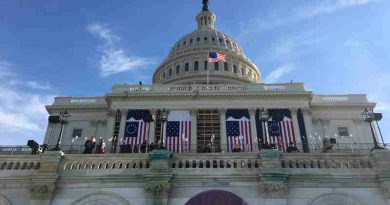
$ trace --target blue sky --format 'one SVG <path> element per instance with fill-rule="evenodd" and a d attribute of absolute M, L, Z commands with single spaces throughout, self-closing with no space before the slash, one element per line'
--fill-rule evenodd
<path fill-rule="evenodd" d="M 150 85 L 152 72 L 165 58 L 172 45 L 184 35 L 193 31 L 196 27 L 195 16 L 201 9 L 201 0 L 167 0 L 163 1 L 149 0 L 98 0 L 53 0 L 49 1 L 3 0 L 0 3 L 0 130 L 1 144 L 25 144 L 28 138 L 42 142 L 47 123 L 47 114 L 43 105 L 51 104 L 54 96 L 99 96 L 110 92 L 112 85 L 118 83 L 135 83 L 140 80 Z M 386 141 L 390 141 L 390 97 L 388 93 L 390 89 L 390 37 L 390 1 L 386 0 L 273 0 L 210 0 L 210 9 L 217 15 L 216 28 L 228 34 L 238 41 L 247 55 L 260 69 L 266 83 L 295 81 L 305 83 L 307 89 L 319 94 L 331 94 L 366 93 L 371 101 L 377 102 L 377 112 L 384 112 L 384 119 L 380 122 Z"/>

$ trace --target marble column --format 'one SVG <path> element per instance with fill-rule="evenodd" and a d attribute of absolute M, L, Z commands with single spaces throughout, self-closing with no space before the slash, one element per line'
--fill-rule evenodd
<path fill-rule="evenodd" d="M 113 137 L 114 127 L 115 123 L 115 119 L 116 111 L 114 110 L 109 110 L 107 113 L 107 119 L 106 134 L 105 134 L 107 138 L 108 139 Z"/>
<path fill-rule="evenodd" d="M 332 133 L 330 125 L 330 121 L 328 120 L 324 120 L 322 121 L 323 123 L 324 133 L 324 137 L 329 138 L 333 136 Z"/>
<path fill-rule="evenodd" d="M 227 144 L 226 127 L 226 109 L 224 108 L 222 108 L 218 111 L 220 111 L 220 134 L 221 150 L 227 152 Z"/>
<path fill-rule="evenodd" d="M 304 109 L 302 110 L 303 114 L 304 121 L 306 132 L 306 133 L 309 145 L 310 143 L 314 143 L 313 140 L 314 135 L 313 132 L 313 122 L 311 114 L 311 111 L 308 109 Z"/>
<path fill-rule="evenodd" d="M 249 108 L 250 120 L 251 126 L 252 142 L 252 151 L 258 151 L 258 141 L 257 137 L 256 120 L 256 110 L 255 108 L 251 108 L 250 110 Z"/>
<path fill-rule="evenodd" d="M 123 141 L 125 130 L 126 121 L 127 113 L 128 110 L 126 109 L 122 109 L 120 110 L 121 114 L 121 118 L 119 131 L 118 136 L 117 150 L 119 151 L 120 150 L 119 146 L 123 143 Z"/>
<path fill-rule="evenodd" d="M 292 120 L 293 124 L 294 134 L 297 141 L 296 142 L 300 145 L 302 145 L 301 136 L 300 132 L 299 127 L 297 116 L 298 109 L 292 108 L 294 109 L 290 109 L 291 113 Z"/>
<path fill-rule="evenodd" d="M 192 109 L 190 113 L 191 115 L 191 133 L 190 148 L 190 152 L 196 153 L 197 151 L 197 113 L 198 113 L 197 109 Z"/>
<path fill-rule="evenodd" d="M 150 122 L 149 133 L 148 142 L 149 144 L 153 142 L 154 144 L 155 140 L 156 122 L 157 110 L 155 109 L 151 109 L 150 112 L 153 117 L 153 121 Z"/>

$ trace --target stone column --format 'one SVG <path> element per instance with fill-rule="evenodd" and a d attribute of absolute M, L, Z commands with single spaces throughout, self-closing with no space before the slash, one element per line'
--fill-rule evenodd
<path fill-rule="evenodd" d="M 260 158 L 262 162 L 262 173 L 258 175 L 260 176 L 260 180 L 258 183 L 257 187 L 260 194 L 264 200 L 265 204 L 270 204 L 287 205 L 288 191 L 287 178 L 288 180 L 288 174 L 284 173 L 284 171 L 280 164 L 281 156 L 279 151 L 275 150 L 265 149 L 261 150 Z"/>
<path fill-rule="evenodd" d="M 297 114 L 298 110 L 294 108 L 292 109 L 290 109 L 293 123 L 294 134 L 296 138 L 298 144 L 302 145 L 301 136 L 300 132 L 299 127 L 297 116 Z"/>
<path fill-rule="evenodd" d="M 166 149 L 155 149 L 149 154 L 150 164 L 150 172 L 144 175 L 144 181 L 146 196 L 146 205 L 167 205 L 168 203 L 170 187 L 170 179 L 172 178 L 172 174 L 169 169 L 170 169 L 170 162 L 172 155 L 172 153 Z"/>
<path fill-rule="evenodd" d="M 226 127 L 226 109 L 222 108 L 218 111 L 220 111 L 220 134 L 221 150 L 227 152 L 227 144 Z"/>
<path fill-rule="evenodd" d="M 390 205 L 390 160 L 388 160 L 390 157 L 390 151 L 389 151 L 385 149 L 375 149 L 370 152 L 370 154 L 372 157 L 370 161 L 375 166 L 373 167 L 378 169 L 376 170 L 381 170 L 375 175 L 378 180 L 380 184 L 380 188 L 382 192 L 383 197 L 388 205 Z"/>
<path fill-rule="evenodd" d="M 41 166 L 40 167 L 35 174 L 31 175 L 31 181 L 29 184 L 30 203 L 28 204 L 35 205 L 49 205 L 52 203 L 53 193 L 55 192 L 57 179 L 58 179 L 58 171 L 61 164 L 62 156 L 62 152 L 58 151 L 46 151 L 40 158 L 40 162 Z"/>
<path fill-rule="evenodd" d="M 332 132 L 330 128 L 330 121 L 328 120 L 324 120 L 322 121 L 323 123 L 324 133 L 324 137 L 327 137 L 328 138 L 332 137 Z"/>
<path fill-rule="evenodd" d="M 123 143 L 125 130 L 126 121 L 127 113 L 128 110 L 126 109 L 122 109 L 120 110 L 121 114 L 121 118 L 119 131 L 118 136 L 117 150 L 118 150 L 119 152 L 120 148 L 119 146 Z"/>
<path fill-rule="evenodd" d="M 307 134 L 306 138 L 308 139 L 308 144 L 313 143 L 313 142 L 310 136 L 314 137 L 313 136 L 313 123 L 311 113 L 312 112 L 308 109 L 304 109 L 302 110 L 303 114 L 304 121 L 306 132 L 306 136 Z"/>
<path fill-rule="evenodd" d="M 198 113 L 197 109 L 192 109 L 190 113 L 191 115 L 191 132 L 190 149 L 191 149 L 190 152 L 196 153 L 197 151 L 197 113 Z"/>
<path fill-rule="evenodd" d="M 251 108 L 250 110 L 249 108 L 250 120 L 251 126 L 252 142 L 252 150 L 255 151 L 259 151 L 257 150 L 258 148 L 258 141 L 257 137 L 256 120 L 256 110 L 255 108 Z"/>
<path fill-rule="evenodd" d="M 115 122 L 115 118 L 116 112 L 117 111 L 113 110 L 110 109 L 107 113 L 107 118 L 106 135 L 107 139 L 112 138 L 113 136 Z"/>
<path fill-rule="evenodd" d="M 149 144 L 153 142 L 154 144 L 155 140 L 156 122 L 157 110 L 155 109 L 151 109 L 150 112 L 153 117 L 153 120 L 155 121 L 150 122 L 149 135 L 149 140 L 148 142 Z"/>

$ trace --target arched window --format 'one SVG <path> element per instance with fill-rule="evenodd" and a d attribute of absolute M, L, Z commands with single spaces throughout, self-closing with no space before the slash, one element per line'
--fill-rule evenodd
<path fill-rule="evenodd" d="M 228 63 L 226 62 L 224 62 L 224 70 L 227 71 L 228 71 Z"/>
<path fill-rule="evenodd" d="M 219 42 L 222 43 L 223 41 L 223 39 L 221 38 L 219 38 Z"/>
<path fill-rule="evenodd" d="M 190 39 L 190 45 L 192 45 L 193 41 L 193 39 Z"/>
<path fill-rule="evenodd" d="M 230 42 L 229 39 L 228 41 L 227 39 L 226 42 L 229 46 Z"/>
<path fill-rule="evenodd" d="M 184 40 L 183 45 L 186 45 L 186 41 L 185 42 Z"/>
<path fill-rule="evenodd" d="M 187 63 L 189 62 L 185 63 L 185 72 L 188 72 L 189 70 L 189 63 Z"/>
<path fill-rule="evenodd" d="M 208 38 L 206 37 L 204 37 L 204 41 L 207 42 Z"/>
<path fill-rule="evenodd" d="M 219 69 L 219 63 L 218 62 L 214 62 L 214 70 L 218 71 Z"/>
<path fill-rule="evenodd" d="M 208 60 L 204 61 L 204 70 L 207 70 L 208 68 L 208 61 L 206 61 Z"/>
<path fill-rule="evenodd" d="M 164 71 L 162 74 L 162 78 L 165 78 L 166 77 L 166 73 Z"/>
<path fill-rule="evenodd" d="M 194 64 L 194 71 L 198 71 L 199 67 L 199 65 L 198 61 L 195 61 Z"/>
<path fill-rule="evenodd" d="M 172 76 L 172 68 L 170 68 L 168 72 L 168 76 Z"/>
<path fill-rule="evenodd" d="M 200 40 L 199 36 L 197 39 L 197 42 L 201 41 Z"/>
<path fill-rule="evenodd" d="M 180 72 L 180 65 L 177 65 L 176 68 L 176 74 L 179 74 Z"/>
<path fill-rule="evenodd" d="M 215 37 L 212 37 L 212 41 L 215 41 L 216 40 Z"/>
<path fill-rule="evenodd" d="M 245 68 L 243 66 L 241 69 L 241 74 L 244 75 L 245 75 Z"/>
<path fill-rule="evenodd" d="M 233 65 L 233 72 L 236 73 L 237 73 L 237 66 L 235 65 Z"/>

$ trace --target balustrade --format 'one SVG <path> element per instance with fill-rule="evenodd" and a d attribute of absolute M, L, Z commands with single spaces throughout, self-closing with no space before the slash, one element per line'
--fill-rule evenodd
<path fill-rule="evenodd" d="M 368 155 L 364 155 L 358 154 L 354 155 L 342 154 L 299 154 L 295 153 L 293 154 L 283 154 L 281 160 L 281 167 L 287 169 L 371 169 L 375 167 L 375 163 L 373 159 L 369 158 Z"/>

